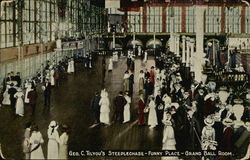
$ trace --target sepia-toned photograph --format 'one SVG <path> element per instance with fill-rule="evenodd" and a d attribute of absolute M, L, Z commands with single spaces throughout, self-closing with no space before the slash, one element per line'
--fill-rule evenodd
<path fill-rule="evenodd" d="M 250 0 L 0 0 L 0 160 L 246 160 L 250 159 Z"/>

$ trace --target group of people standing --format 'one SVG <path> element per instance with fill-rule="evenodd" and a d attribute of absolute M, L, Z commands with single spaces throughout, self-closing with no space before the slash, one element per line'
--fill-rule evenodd
<path fill-rule="evenodd" d="M 121 91 L 120 90 L 119 94 L 115 97 L 113 102 L 115 107 L 114 110 L 114 114 L 113 116 L 110 116 L 111 109 L 111 106 L 110 101 L 108 95 L 108 91 L 107 93 L 106 89 L 103 89 L 100 94 L 97 91 L 91 101 L 91 109 L 93 113 L 94 121 L 95 124 L 99 124 L 100 123 L 104 124 L 108 126 L 111 125 L 111 120 L 118 121 L 118 122 L 122 123 L 126 123 L 130 121 L 130 109 L 131 97 L 129 97 L 128 92 L 125 92 L 125 94 Z M 110 118 L 111 117 L 112 117 L 112 119 Z"/>
<path fill-rule="evenodd" d="M 60 126 L 60 130 L 61 134 L 59 137 L 59 130 L 58 132 L 59 124 L 55 121 L 51 121 L 48 127 L 47 133 L 48 137 L 47 158 L 48 159 L 68 159 L 68 144 L 69 134 L 70 130 L 68 126 L 64 124 Z M 44 142 L 43 136 L 42 136 L 41 132 L 40 132 L 37 124 L 33 124 L 29 122 L 29 123 L 26 124 L 24 136 L 23 147 L 23 151 L 25 155 L 25 159 L 45 159 L 45 157 L 42 149 L 42 145 Z"/>

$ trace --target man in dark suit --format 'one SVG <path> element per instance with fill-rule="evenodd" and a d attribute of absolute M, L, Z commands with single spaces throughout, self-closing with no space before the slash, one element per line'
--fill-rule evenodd
<path fill-rule="evenodd" d="M 123 95 L 123 93 L 124 92 L 120 91 L 118 96 L 115 97 L 114 102 L 115 109 L 115 113 L 114 117 L 117 122 L 117 120 L 120 121 L 121 123 L 123 122 L 123 118 L 124 106 L 125 106 L 127 102 Z"/>
<path fill-rule="evenodd" d="M 28 91 L 28 95 L 29 103 L 32 109 L 32 115 L 35 115 L 36 102 L 38 94 L 37 96 L 37 94 L 36 89 L 33 85 L 31 89 L 32 89 L 29 93 Z"/>
<path fill-rule="evenodd" d="M 129 96 L 131 97 L 133 93 L 133 89 L 134 79 L 134 74 L 131 72 L 129 79 Z"/>
<path fill-rule="evenodd" d="M 49 110 L 50 107 L 50 103 L 51 93 L 51 84 L 47 78 L 45 81 L 44 87 L 43 85 L 44 89 L 43 87 L 44 91 L 44 104 L 46 108 L 47 106 Z"/>
<path fill-rule="evenodd" d="M 91 103 L 91 109 L 93 112 L 94 119 L 94 123 L 96 124 L 100 122 L 100 107 L 99 102 L 101 98 L 98 92 L 96 92 L 94 97 L 92 98 Z"/>
<path fill-rule="evenodd" d="M 17 83 L 17 87 L 20 87 L 21 85 L 21 81 L 20 72 L 16 72 L 18 73 L 14 76 L 14 81 L 18 82 Z"/>
<path fill-rule="evenodd" d="M 8 93 L 10 94 L 11 108 L 12 109 L 14 114 L 15 114 L 15 110 L 16 98 L 13 96 L 15 95 L 17 91 L 16 88 L 15 88 L 13 83 L 11 84 L 10 85 L 10 89 L 9 87 Z"/>

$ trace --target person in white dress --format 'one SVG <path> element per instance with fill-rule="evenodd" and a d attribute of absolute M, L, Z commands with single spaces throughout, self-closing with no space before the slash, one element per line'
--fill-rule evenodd
<path fill-rule="evenodd" d="M 172 126 L 171 117 L 171 113 L 167 112 L 169 113 L 166 113 L 166 119 L 163 120 L 163 124 L 165 125 L 164 128 L 163 135 L 162 146 L 162 150 L 176 150 L 176 143 L 174 131 Z M 178 157 L 170 156 L 171 157 L 165 156 L 167 157 L 162 157 L 162 160 L 178 160 Z"/>
<path fill-rule="evenodd" d="M 69 134 L 68 136 L 69 129 L 67 125 L 62 125 L 62 132 L 63 132 L 61 136 L 60 137 L 59 155 L 59 159 L 63 159 L 64 160 L 68 159 L 68 144 Z"/>
<path fill-rule="evenodd" d="M 150 101 L 148 105 L 149 109 L 148 124 L 150 127 L 150 129 L 154 128 L 157 124 L 158 125 L 156 110 L 156 106 L 154 101 L 154 97 L 152 96 L 148 99 L 150 99 Z"/>
<path fill-rule="evenodd" d="M 21 88 L 18 88 L 16 94 L 13 96 L 17 99 L 16 104 L 16 114 L 20 116 L 24 116 L 24 104 L 23 99 L 24 95 Z"/>
<path fill-rule="evenodd" d="M 125 106 L 124 107 L 124 119 L 123 123 L 129 122 L 130 120 L 130 111 L 131 97 L 128 96 L 128 92 L 126 92 L 124 98 L 125 98 L 127 102 Z"/>
<path fill-rule="evenodd" d="M 108 98 L 108 94 L 105 89 L 101 91 L 101 98 L 99 103 L 100 107 L 100 122 L 106 124 L 106 125 L 110 125 L 110 119 L 109 115 L 110 111 L 110 102 Z"/>
<path fill-rule="evenodd" d="M 146 63 L 147 63 L 148 54 L 147 51 L 145 51 L 144 56 L 143 62 Z"/>
<path fill-rule="evenodd" d="M 74 62 L 73 58 L 69 60 L 68 65 L 67 72 L 70 73 L 74 73 Z"/>
<path fill-rule="evenodd" d="M 41 145 L 45 142 L 44 141 L 42 135 L 38 130 L 38 126 L 36 125 L 35 124 L 32 128 L 33 131 L 32 132 L 30 139 L 31 148 L 31 152 L 30 159 L 36 159 L 43 160 L 45 159 L 42 149 Z"/>
<path fill-rule="evenodd" d="M 113 69 L 113 59 L 111 57 L 109 60 L 108 71 L 112 71 Z"/>
<path fill-rule="evenodd" d="M 25 92 L 25 96 L 24 101 L 27 105 L 29 102 L 28 93 L 31 91 L 32 85 L 30 81 L 28 80 L 26 80 L 25 85 L 26 91 Z"/>
<path fill-rule="evenodd" d="M 47 132 L 49 141 L 48 142 L 48 146 L 47 159 L 59 159 L 59 149 L 60 139 L 59 134 L 57 130 L 58 129 L 58 125 L 56 121 L 51 121 L 49 125 L 48 130 Z"/>
<path fill-rule="evenodd" d="M 50 78 L 51 86 L 55 86 L 55 78 L 54 77 L 55 71 L 52 65 L 51 67 L 50 74 Z"/>
<path fill-rule="evenodd" d="M 10 97 L 10 93 L 9 95 L 8 91 L 10 87 L 10 85 L 8 85 L 7 84 L 6 89 L 3 95 L 3 99 L 2 104 L 5 105 L 10 105 L 11 104 Z"/>
<path fill-rule="evenodd" d="M 143 70 L 140 70 L 139 77 L 139 92 L 142 92 L 144 89 L 144 87 L 145 75 Z"/>
<path fill-rule="evenodd" d="M 124 83 L 123 81 L 124 88 L 124 91 L 129 91 L 129 79 L 130 75 L 128 71 L 125 71 L 125 73 L 123 79 Z"/>

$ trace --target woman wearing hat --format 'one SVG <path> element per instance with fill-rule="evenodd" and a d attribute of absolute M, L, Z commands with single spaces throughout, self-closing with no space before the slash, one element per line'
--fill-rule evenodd
<path fill-rule="evenodd" d="M 113 60 L 112 56 L 109 60 L 108 70 L 110 73 L 113 69 Z"/>
<path fill-rule="evenodd" d="M 59 149 L 60 139 L 59 134 L 57 130 L 58 129 L 58 125 L 56 121 L 51 121 L 49 125 L 48 130 L 47 132 L 49 141 L 48 142 L 48 146 L 47 159 L 59 159 Z"/>
<path fill-rule="evenodd" d="M 201 145 L 202 150 L 216 150 L 215 141 L 216 143 L 215 138 L 215 129 L 211 126 L 213 126 L 215 122 L 213 118 L 209 115 L 204 121 L 205 125 L 206 125 L 202 130 L 202 134 L 201 138 L 202 146 Z"/>
<path fill-rule="evenodd" d="M 122 119 L 124 119 L 123 123 L 129 122 L 130 120 L 130 111 L 131 97 L 128 96 L 128 92 L 126 92 L 124 98 L 125 98 L 127 103 L 126 104 L 124 107 L 124 111 L 123 114 L 124 118 Z"/>
<path fill-rule="evenodd" d="M 11 104 L 10 97 L 10 93 L 9 95 L 8 91 L 10 87 L 10 85 L 7 85 L 4 93 L 3 94 L 3 99 L 2 104 L 5 105 L 10 105 Z"/>
<path fill-rule="evenodd" d="M 60 137 L 60 143 L 61 141 L 59 148 L 59 159 L 68 159 L 68 143 L 69 133 L 69 129 L 67 125 L 62 125 L 62 135 Z"/>
<path fill-rule="evenodd" d="M 138 102 L 137 112 L 138 114 L 138 124 L 140 125 L 144 125 L 145 124 L 144 117 L 145 102 L 144 101 L 143 94 L 140 94 L 140 98 Z"/>
<path fill-rule="evenodd" d="M 150 129 L 154 128 L 157 124 L 158 125 L 156 110 L 156 106 L 155 103 L 153 95 L 152 97 L 151 95 L 149 99 L 150 101 L 148 105 L 149 109 L 148 122 L 149 127 L 150 125 Z"/>
<path fill-rule="evenodd" d="M 32 87 L 31 80 L 26 80 L 24 85 L 26 89 L 25 94 L 24 102 L 28 104 L 29 102 L 28 94 L 31 90 Z"/>
<path fill-rule="evenodd" d="M 163 135 L 162 146 L 162 150 L 176 150 L 176 142 L 175 137 L 174 130 L 172 126 L 171 117 L 171 113 L 169 112 L 166 113 L 166 118 L 163 122 L 165 126 L 164 127 Z M 171 157 L 162 157 L 162 160 L 176 160 L 179 158 L 177 157 L 169 156 Z"/>
<path fill-rule="evenodd" d="M 139 92 L 144 90 L 144 83 L 145 79 L 144 75 L 145 75 L 143 70 L 140 70 L 139 77 Z"/>
<path fill-rule="evenodd" d="M 223 123 L 224 127 L 225 126 L 223 134 L 221 140 L 221 150 L 224 151 L 232 151 L 233 147 L 233 135 L 234 131 L 232 127 L 233 125 L 233 121 L 231 119 L 227 118 L 225 118 L 222 123 Z"/>
<path fill-rule="evenodd" d="M 44 141 L 42 135 L 38 130 L 38 126 L 36 125 L 35 124 L 32 128 L 32 133 L 30 139 L 31 149 L 30 154 L 31 152 L 30 157 L 30 159 L 45 159 L 42 149 L 41 145 L 45 142 Z"/>
<path fill-rule="evenodd" d="M 100 108 L 100 122 L 106 124 L 106 125 L 110 125 L 110 119 L 109 115 L 110 111 L 110 102 L 109 100 L 107 91 L 105 89 L 101 91 L 101 98 L 99 102 Z"/>
<path fill-rule="evenodd" d="M 17 99 L 16 104 L 16 114 L 20 116 L 24 116 L 24 104 L 23 99 L 24 95 L 21 88 L 18 88 L 16 94 L 13 96 Z"/>
<path fill-rule="evenodd" d="M 54 75 L 55 77 L 55 71 L 53 66 L 51 64 L 50 69 L 50 78 L 51 86 L 55 86 L 55 80 Z"/>

